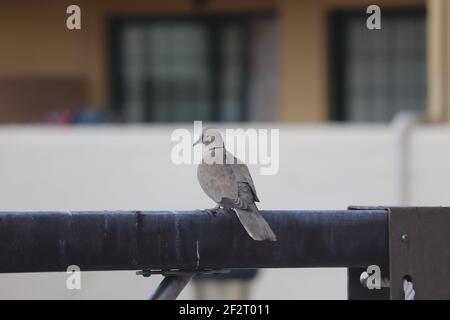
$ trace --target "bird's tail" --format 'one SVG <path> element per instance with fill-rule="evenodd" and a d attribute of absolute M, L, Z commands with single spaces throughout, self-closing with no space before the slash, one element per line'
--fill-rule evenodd
<path fill-rule="evenodd" d="M 260 213 L 257 207 L 253 203 L 249 208 L 245 210 L 241 209 L 235 209 L 235 210 L 240 221 L 252 239 L 260 241 L 264 240 L 277 241 L 276 236 L 266 221 Z"/>

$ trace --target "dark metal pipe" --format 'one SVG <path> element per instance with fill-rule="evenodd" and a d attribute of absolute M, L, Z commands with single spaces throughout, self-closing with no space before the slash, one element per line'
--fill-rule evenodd
<path fill-rule="evenodd" d="M 199 211 L 170 212 L 166 211 L 144 212 L 137 211 L 73 212 L 0 212 L 0 273 L 65 271 L 69 265 L 78 265 L 81 270 L 115 270 L 174 269 L 193 270 L 231 268 L 333 267 L 363 267 L 371 264 L 386 265 L 388 261 L 388 218 L 386 210 L 344 210 L 340 211 L 266 211 L 262 213 L 277 235 L 278 242 L 254 241 L 249 237 L 233 212 L 225 210 L 214 215 Z"/>

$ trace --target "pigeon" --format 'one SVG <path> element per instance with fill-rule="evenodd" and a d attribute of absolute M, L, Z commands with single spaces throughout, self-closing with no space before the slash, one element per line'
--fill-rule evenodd
<path fill-rule="evenodd" d="M 251 238 L 255 240 L 261 241 L 265 240 L 276 241 L 276 236 L 266 221 L 260 213 L 255 203 L 259 201 L 254 184 L 247 165 L 226 150 L 222 137 L 219 131 L 215 129 L 204 129 L 199 139 L 192 146 L 202 143 L 203 149 L 202 160 L 197 169 L 197 177 L 200 185 L 203 190 L 217 205 L 213 210 L 224 209 L 234 209 L 241 223 Z"/>

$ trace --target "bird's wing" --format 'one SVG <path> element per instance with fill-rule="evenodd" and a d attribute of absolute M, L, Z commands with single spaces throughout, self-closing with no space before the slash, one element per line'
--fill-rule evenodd
<path fill-rule="evenodd" d="M 246 183 L 250 186 L 252 194 L 253 194 L 253 198 L 252 202 L 259 202 L 259 199 L 257 195 L 255 186 L 253 181 L 249 170 L 247 165 L 242 161 L 229 152 L 227 150 L 226 152 L 226 159 L 227 161 L 231 160 L 232 165 L 231 163 L 230 165 L 232 168 L 235 179 L 237 183 L 241 182 Z"/>
<path fill-rule="evenodd" d="M 234 170 L 237 177 L 237 181 L 240 182 L 244 182 L 248 184 L 251 189 L 252 195 L 253 193 L 253 198 L 254 202 L 258 202 L 260 201 L 257 195 L 255 186 L 251 176 L 248 168 L 246 164 L 241 163 L 241 164 L 234 165 Z"/>
<path fill-rule="evenodd" d="M 237 197 L 229 197 L 223 196 L 219 203 L 219 204 L 225 208 L 232 208 L 247 209 L 254 204 L 254 198 L 253 193 L 248 183 L 244 182 L 237 182 Z"/>
<path fill-rule="evenodd" d="M 220 203 L 223 198 L 232 199 L 238 199 L 238 187 L 232 169 L 229 165 L 211 164 L 213 165 L 200 164 L 197 171 L 198 179 L 202 188 L 207 195 L 217 203 L 221 204 Z"/>

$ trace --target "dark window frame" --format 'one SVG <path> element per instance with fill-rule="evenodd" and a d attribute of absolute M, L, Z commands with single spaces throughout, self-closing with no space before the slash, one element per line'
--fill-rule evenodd
<path fill-rule="evenodd" d="M 249 40 L 250 23 L 252 19 L 261 18 L 274 17 L 274 13 L 271 11 L 232 14 L 204 14 L 182 15 L 151 15 L 113 16 L 108 18 L 108 23 L 109 72 L 110 104 L 114 113 L 121 115 L 124 109 L 124 78 L 121 71 L 123 68 L 123 58 L 121 54 L 121 50 L 120 35 L 125 25 L 132 23 L 137 24 L 150 25 L 153 23 L 197 23 L 206 25 L 211 32 L 209 36 L 210 45 L 213 52 L 210 56 L 209 67 L 213 79 L 211 99 L 211 107 L 212 115 L 209 121 L 213 122 L 217 122 L 221 121 L 220 117 L 223 106 L 220 92 L 222 77 L 222 72 L 219 61 L 220 57 L 220 41 L 218 37 L 220 26 L 229 23 L 236 23 L 242 26 L 244 32 L 241 37 L 242 45 L 242 85 L 240 97 L 242 107 L 239 121 L 248 121 L 249 107 L 248 96 L 249 53 L 250 53 Z M 154 122 L 148 114 L 142 122 Z M 146 113 L 152 113 L 148 109 Z"/>
<path fill-rule="evenodd" d="M 329 121 L 339 121 L 341 122 L 348 121 L 348 117 L 346 107 L 348 99 L 345 88 L 346 82 L 344 78 L 346 66 L 345 51 L 345 23 L 350 18 L 361 18 L 361 23 L 366 23 L 366 19 L 370 16 L 366 12 L 366 7 L 360 9 L 336 10 L 331 11 L 328 15 L 328 39 L 327 43 L 328 47 L 328 67 L 329 117 Z M 425 7 L 416 7 L 412 8 L 381 8 L 381 25 L 383 28 L 383 17 L 422 17 L 427 18 Z M 372 31 L 377 33 L 377 30 Z"/>

